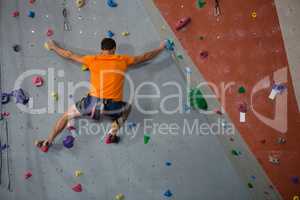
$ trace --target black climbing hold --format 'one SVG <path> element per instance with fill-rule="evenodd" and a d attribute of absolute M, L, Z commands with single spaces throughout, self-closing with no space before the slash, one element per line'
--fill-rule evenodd
<path fill-rule="evenodd" d="M 1 96 L 1 100 L 2 104 L 4 104 L 8 103 L 10 99 L 10 95 L 7 93 L 2 93 Z"/>
<path fill-rule="evenodd" d="M 15 52 L 19 52 L 21 49 L 20 45 L 15 45 L 14 44 L 13 49 Z"/>

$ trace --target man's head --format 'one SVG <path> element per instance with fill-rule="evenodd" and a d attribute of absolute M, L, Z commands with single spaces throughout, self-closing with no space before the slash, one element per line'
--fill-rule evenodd
<path fill-rule="evenodd" d="M 104 38 L 101 42 L 101 50 L 104 51 L 108 51 L 113 54 L 115 53 L 116 48 L 116 44 L 115 40 L 114 40 L 110 38 Z"/>

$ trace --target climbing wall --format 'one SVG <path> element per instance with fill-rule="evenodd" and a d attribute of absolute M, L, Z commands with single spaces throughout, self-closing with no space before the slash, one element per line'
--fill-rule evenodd
<path fill-rule="evenodd" d="M 192 63 L 157 10 L 150 1 L 134 0 L 117 1 L 117 7 L 109 7 L 105 0 L 90 0 L 80 9 L 76 7 L 75 1 L 39 0 L 34 2 L 22 1 L 0 0 L 0 16 L 1 33 L 0 37 L 1 91 L 9 93 L 20 86 L 31 99 L 26 105 L 16 104 L 13 96 L 7 104 L 2 104 L 2 113 L 7 112 L 1 122 L 1 176 L 0 199 L 8 200 L 31 199 L 36 200 L 73 199 L 128 199 L 132 200 L 173 199 L 204 199 L 208 200 L 221 199 L 239 200 L 256 199 L 280 199 L 280 197 L 237 132 L 230 136 L 219 134 L 198 135 L 196 128 L 189 134 L 182 134 L 185 121 L 192 124 L 196 119 L 199 124 L 211 124 L 221 119 L 230 124 L 226 115 L 220 117 L 218 114 L 208 115 L 186 107 L 186 99 L 181 103 L 171 99 L 164 99 L 168 95 L 178 93 L 178 88 L 167 84 L 171 81 L 176 82 L 187 96 L 185 74 L 190 73 L 200 82 L 204 80 Z M 63 138 L 71 134 L 67 129 L 46 154 L 33 147 L 33 140 L 46 137 L 56 119 L 70 105 L 87 93 L 86 85 L 89 75 L 87 71 L 82 71 L 79 65 L 63 59 L 43 48 L 45 42 L 50 38 L 46 33 L 53 32 L 52 38 L 63 46 L 80 54 L 98 53 L 101 38 L 105 37 L 109 30 L 115 33 L 114 39 L 118 41 L 118 53 L 138 54 L 158 46 L 160 40 L 173 37 L 177 51 L 183 55 L 183 61 L 178 62 L 174 53 L 166 51 L 155 60 L 128 71 L 136 88 L 140 86 L 140 94 L 157 94 L 157 90 L 150 84 L 141 87 L 145 81 L 152 82 L 158 85 L 161 94 L 156 98 L 146 99 L 133 103 L 133 110 L 124 129 L 130 129 L 121 133 L 121 143 L 117 145 L 104 145 L 101 139 L 106 132 L 105 126 L 110 124 L 104 121 L 103 127 L 97 122 L 86 119 L 75 121 L 76 130 L 72 132 L 75 137 L 74 147 L 67 149 L 62 144 Z M 179 126 L 177 134 L 167 133 L 153 126 L 158 123 L 175 123 Z M 37 73 L 43 77 L 45 83 L 40 87 L 35 87 L 32 83 L 32 77 Z M 180 111 L 171 114 L 161 111 L 161 103 L 163 99 L 167 110 L 172 110 L 179 105 Z M 63 7 L 67 9 L 67 15 L 70 31 L 64 31 Z M 140 112 L 140 108 L 145 110 L 158 109 L 157 113 L 147 114 Z M 217 101 L 208 102 L 209 110 L 218 106 Z M 129 98 L 129 83 L 125 84 L 126 97 Z M 42 109 L 36 112 L 29 113 L 25 108 Z M 70 85 L 78 84 L 76 91 L 70 91 Z M 202 93 L 211 93 L 209 88 L 204 87 Z M 72 188 L 76 184 L 81 184 L 81 188 Z M 161 25 L 165 29 L 162 35 Z M 122 32 L 131 33 L 126 36 Z"/>
<path fill-rule="evenodd" d="M 295 81 L 299 77 L 296 72 L 299 58 L 297 51 L 300 42 L 296 39 L 299 25 L 295 20 L 299 6 L 299 1 L 250 0 L 246 1 L 229 0 L 225 1 L 209 1 L 199 0 L 195 1 L 181 0 L 171 4 L 168 0 L 155 0 L 156 5 L 190 56 L 212 88 L 230 117 L 272 181 L 286 200 L 300 199 L 300 187 L 299 180 L 300 170 L 299 121 L 300 117 L 296 99 L 299 81 L 292 82 L 291 73 Z M 274 84 L 284 84 L 285 90 L 273 100 L 269 98 Z M 179 19 L 191 17 L 191 22 L 181 29 L 175 30 Z M 247 105 L 245 121 L 240 119 L 241 105 Z M 276 11 L 285 18 L 279 22 Z M 215 7 L 219 7 L 220 14 L 216 16 Z M 285 37 L 283 42 L 282 32 Z"/>

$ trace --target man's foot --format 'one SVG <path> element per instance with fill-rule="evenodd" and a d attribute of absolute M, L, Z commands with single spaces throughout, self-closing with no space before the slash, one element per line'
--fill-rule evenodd
<path fill-rule="evenodd" d="M 118 144 L 120 140 L 120 139 L 121 138 L 116 135 L 108 134 L 105 138 L 105 144 L 109 144 L 114 143 Z"/>

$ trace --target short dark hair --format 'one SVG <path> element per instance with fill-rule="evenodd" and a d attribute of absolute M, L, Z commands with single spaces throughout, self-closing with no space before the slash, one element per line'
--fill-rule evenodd
<path fill-rule="evenodd" d="M 101 42 L 101 49 L 104 50 L 111 50 L 115 48 L 116 48 L 116 44 L 115 40 L 114 40 L 111 38 L 104 38 Z"/>

